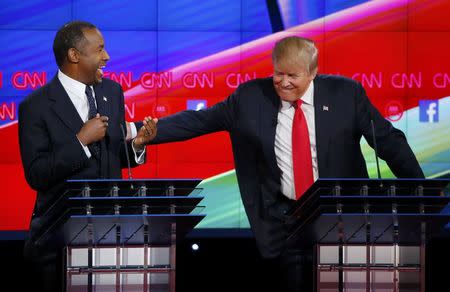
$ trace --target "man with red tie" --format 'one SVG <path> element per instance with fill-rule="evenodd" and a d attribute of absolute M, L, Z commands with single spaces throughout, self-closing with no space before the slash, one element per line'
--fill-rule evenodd
<path fill-rule="evenodd" d="M 397 177 L 423 178 L 423 173 L 403 133 L 382 117 L 368 99 L 362 86 L 355 81 L 344 77 L 317 74 L 318 50 L 311 40 L 293 36 L 285 38 L 276 43 L 272 55 L 274 71 L 273 77 L 253 80 L 242 84 L 226 99 L 207 109 L 198 111 L 185 111 L 160 119 L 157 125 L 158 132 L 152 144 L 184 140 L 218 131 L 228 131 L 232 142 L 236 173 L 243 203 L 261 255 L 267 260 L 267 272 L 260 279 L 267 282 L 267 291 L 312 291 L 312 273 L 311 252 L 300 250 L 286 244 L 287 228 L 285 223 L 286 213 L 292 205 L 317 178 L 360 178 L 369 177 L 360 146 L 360 140 L 363 135 L 372 147 L 373 143 L 371 125 L 373 120 L 379 157 L 384 159 Z"/>

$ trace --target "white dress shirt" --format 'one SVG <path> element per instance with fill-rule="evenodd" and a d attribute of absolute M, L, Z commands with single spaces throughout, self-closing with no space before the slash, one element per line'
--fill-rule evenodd
<path fill-rule="evenodd" d="M 292 148 L 292 127 L 295 111 L 292 103 L 282 100 L 278 114 L 275 141 L 275 153 L 278 166 L 281 171 L 281 192 L 287 197 L 294 200 L 296 198 L 293 169 Z M 305 116 L 307 123 L 311 148 L 312 163 L 314 182 L 319 178 L 318 168 L 316 142 L 314 104 L 314 85 L 312 81 L 307 90 L 301 98 L 302 102 L 301 108 Z"/>
<path fill-rule="evenodd" d="M 86 85 L 66 75 L 62 71 L 58 70 L 58 78 L 69 97 L 76 109 L 81 119 L 84 123 L 88 120 L 89 112 L 89 103 L 87 97 L 85 93 Z M 138 151 L 133 147 L 134 154 L 136 163 L 140 164 L 144 163 L 144 159 L 145 147 L 143 151 Z M 134 138 L 137 136 L 137 132 L 136 127 L 134 123 L 130 123 L 131 133 L 131 137 Z M 90 158 L 91 154 L 88 147 L 83 145 L 80 140 L 81 147 L 82 146 L 84 151 L 88 158 Z M 91 85 L 95 103 L 95 93 Z"/>

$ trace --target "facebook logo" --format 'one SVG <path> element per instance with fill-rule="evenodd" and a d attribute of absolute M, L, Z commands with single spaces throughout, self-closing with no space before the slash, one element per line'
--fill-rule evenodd
<path fill-rule="evenodd" d="M 207 107 L 207 101 L 205 100 L 187 100 L 187 109 L 189 110 L 193 110 L 197 111 L 199 110 L 206 109 Z"/>
<path fill-rule="evenodd" d="M 419 103 L 419 111 L 420 109 L 419 120 L 420 122 L 433 123 L 438 122 L 439 120 L 439 109 L 438 100 L 420 100 Z"/>

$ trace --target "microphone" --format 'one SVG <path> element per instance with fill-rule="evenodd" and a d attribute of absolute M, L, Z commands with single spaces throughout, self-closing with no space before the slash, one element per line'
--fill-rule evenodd
<path fill-rule="evenodd" d="M 372 119 L 371 120 L 371 126 L 372 132 L 373 144 L 375 153 L 375 157 L 376 161 L 377 171 L 378 179 L 381 179 L 380 169 L 379 167 L 379 163 L 377 147 L 375 132 L 374 123 Z"/>
<path fill-rule="evenodd" d="M 126 139 L 126 134 L 123 125 L 123 123 L 120 123 L 120 128 L 122 133 L 124 146 L 125 148 L 126 157 L 127 161 L 128 171 L 129 180 L 132 180 L 132 175 L 131 170 L 130 159 L 129 154 L 128 147 Z"/>

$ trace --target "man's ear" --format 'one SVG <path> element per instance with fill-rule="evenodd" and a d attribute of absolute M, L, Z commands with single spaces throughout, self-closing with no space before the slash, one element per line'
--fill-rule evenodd
<path fill-rule="evenodd" d="M 67 55 L 69 63 L 78 63 L 79 61 L 79 51 L 74 48 L 70 48 L 68 51 Z"/>
<path fill-rule="evenodd" d="M 316 67 L 311 73 L 310 78 L 311 76 L 311 81 L 315 78 L 318 72 L 318 67 Z"/>

